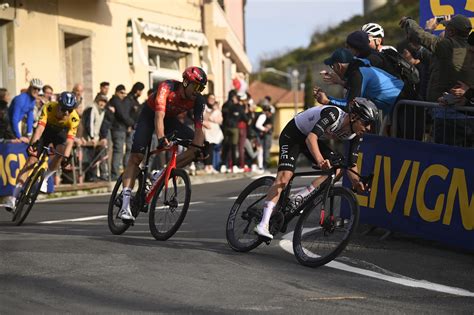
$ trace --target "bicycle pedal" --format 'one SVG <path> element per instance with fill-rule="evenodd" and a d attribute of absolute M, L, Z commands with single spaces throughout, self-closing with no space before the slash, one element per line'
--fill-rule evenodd
<path fill-rule="evenodd" d="M 121 219 L 123 220 L 121 221 L 125 224 L 127 224 L 131 226 L 134 226 L 134 220 Z"/>
<path fill-rule="evenodd" d="M 265 238 L 265 240 L 264 241 L 266 245 L 270 245 L 271 241 L 271 239 Z"/>

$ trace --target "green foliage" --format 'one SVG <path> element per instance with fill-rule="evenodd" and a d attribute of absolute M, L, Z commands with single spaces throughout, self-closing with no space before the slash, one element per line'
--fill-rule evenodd
<path fill-rule="evenodd" d="M 379 23 L 383 26 L 385 33 L 384 44 L 395 46 L 406 37 L 398 25 L 399 20 L 404 16 L 410 16 L 419 21 L 419 0 L 391 0 L 387 4 L 365 16 L 356 15 L 352 18 L 324 31 L 317 31 L 311 37 L 311 42 L 307 48 L 298 48 L 276 58 L 261 61 L 261 68 L 268 67 L 273 67 L 277 69 L 283 70 L 296 67 L 300 69 L 313 64 L 319 64 L 333 52 L 337 47 L 344 47 L 346 38 L 349 33 L 360 29 L 363 24 L 371 22 Z"/>
<path fill-rule="evenodd" d="M 305 110 L 314 106 L 315 100 L 314 102 L 313 91 L 313 86 L 314 86 L 313 82 L 312 71 L 311 67 L 308 67 L 307 69 L 305 78 L 304 83 L 305 84 L 304 89 L 304 108 Z"/>

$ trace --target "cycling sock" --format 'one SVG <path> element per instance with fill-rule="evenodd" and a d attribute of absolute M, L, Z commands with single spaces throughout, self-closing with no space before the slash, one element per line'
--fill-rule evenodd
<path fill-rule="evenodd" d="M 262 219 L 260 223 L 261 226 L 268 226 L 269 224 L 270 218 L 272 213 L 275 206 L 275 203 L 271 201 L 266 201 L 265 203 L 265 207 L 264 207 Z"/>
<path fill-rule="evenodd" d="M 56 173 L 56 170 L 52 171 L 48 170 L 45 173 L 44 177 L 44 181 L 47 181 L 50 177 Z"/>
<path fill-rule="evenodd" d="M 131 188 L 127 187 L 126 186 L 123 190 L 123 194 L 122 209 L 127 209 L 129 208 L 131 192 Z"/>
<path fill-rule="evenodd" d="M 22 188 L 22 185 L 21 184 L 17 184 L 14 189 L 13 193 L 13 197 L 17 198 Z"/>

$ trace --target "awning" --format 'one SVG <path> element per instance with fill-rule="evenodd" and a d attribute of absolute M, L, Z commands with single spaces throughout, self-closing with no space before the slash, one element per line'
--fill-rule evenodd
<path fill-rule="evenodd" d="M 181 43 L 192 46 L 199 47 L 208 45 L 207 39 L 204 33 L 197 31 L 186 30 L 179 28 L 158 24 L 135 20 L 136 25 L 139 32 L 148 36 L 154 37 L 166 40 L 177 43 Z"/>

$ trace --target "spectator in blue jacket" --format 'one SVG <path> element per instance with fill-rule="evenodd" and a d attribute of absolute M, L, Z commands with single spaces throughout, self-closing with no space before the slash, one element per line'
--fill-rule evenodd
<path fill-rule="evenodd" d="M 325 105 L 331 105 L 346 106 L 350 101 L 356 97 L 362 97 L 367 98 L 373 101 L 379 109 L 383 111 L 384 115 L 390 114 L 392 109 L 404 87 L 403 81 L 393 76 L 381 69 L 371 66 L 369 61 L 365 59 L 354 58 L 351 52 L 343 47 L 335 50 L 331 57 L 323 62 L 330 67 L 342 80 L 346 81 L 347 94 L 344 99 L 339 99 L 332 97 L 326 95 L 320 88 L 316 87 L 315 91 L 315 95 L 318 102 Z"/>
<path fill-rule="evenodd" d="M 30 85 L 27 90 L 27 91 L 13 98 L 8 113 L 14 134 L 19 140 L 22 136 L 20 126 L 20 122 L 24 119 L 25 115 L 27 118 L 27 136 L 31 137 L 33 129 L 34 117 L 34 110 L 36 103 L 36 99 L 38 98 L 40 90 L 43 88 L 43 82 L 39 79 L 35 78 L 30 81 Z"/>

